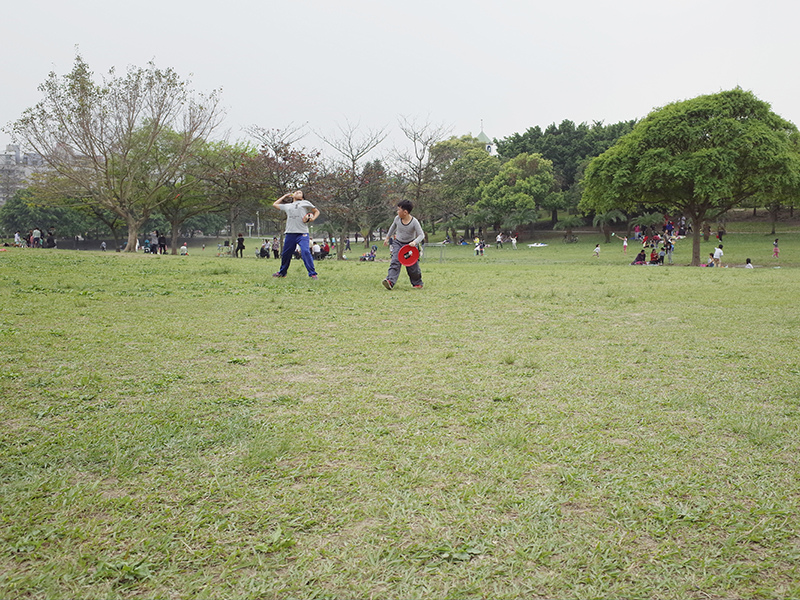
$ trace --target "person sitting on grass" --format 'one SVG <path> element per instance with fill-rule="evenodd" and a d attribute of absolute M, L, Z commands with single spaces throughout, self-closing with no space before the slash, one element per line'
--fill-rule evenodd
<path fill-rule="evenodd" d="M 359 259 L 359 261 L 364 262 L 366 261 L 371 262 L 375 261 L 377 247 L 373 245 L 371 249 L 368 253 L 364 253 Z"/>
<path fill-rule="evenodd" d="M 637 255 L 631 265 L 645 265 L 647 260 L 646 256 L 646 252 L 643 248 Z"/>

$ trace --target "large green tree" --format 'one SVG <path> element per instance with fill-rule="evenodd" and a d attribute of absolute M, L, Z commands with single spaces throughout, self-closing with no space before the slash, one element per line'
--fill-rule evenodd
<path fill-rule="evenodd" d="M 511 213 L 536 211 L 555 191 L 556 186 L 552 162 L 537 154 L 530 155 L 523 153 L 506 162 L 501 167 L 497 175 L 481 186 L 481 200 L 475 204 L 475 209 L 488 212 L 492 224 L 497 228 Z"/>
<path fill-rule="evenodd" d="M 700 264 L 700 238 L 702 221 L 715 219 L 733 207 L 756 196 L 795 194 L 800 186 L 800 135 L 794 125 L 775 114 L 767 103 L 760 100 L 750 92 L 737 88 L 731 90 L 674 103 L 652 112 L 614 146 L 592 161 L 587 168 L 580 208 L 586 211 L 606 212 L 615 208 L 631 212 L 654 208 L 688 216 L 694 225 L 692 265 Z"/>
<path fill-rule="evenodd" d="M 543 130 L 538 126 L 530 128 L 523 133 L 516 133 L 498 142 L 498 152 L 505 158 L 512 158 L 522 153 L 539 154 L 553 163 L 554 176 L 561 194 L 550 196 L 547 203 L 541 208 L 550 211 L 553 224 L 558 220 L 558 211 L 572 209 L 579 203 L 579 194 L 573 193 L 582 175 L 583 167 L 588 160 L 597 156 L 613 145 L 621 136 L 630 132 L 636 121 L 623 121 L 609 126 L 597 121 L 591 125 L 584 123 L 577 125 L 572 121 L 564 120 L 557 126 L 554 122 Z"/>
<path fill-rule="evenodd" d="M 434 145 L 432 151 L 436 158 L 438 173 L 436 185 L 436 195 L 439 200 L 438 217 L 446 222 L 453 240 L 458 240 L 456 228 L 469 226 L 475 220 L 468 216 L 469 209 L 481 199 L 481 185 L 493 179 L 499 171 L 501 163 L 498 157 L 490 155 L 486 150 L 484 144 L 472 136 L 450 137 Z"/>
<path fill-rule="evenodd" d="M 112 70 L 99 83 L 82 56 L 77 56 L 72 71 L 63 78 L 52 72 L 39 88 L 44 98 L 34 107 L 26 110 L 13 127 L 14 135 L 43 157 L 53 176 L 49 181 L 52 186 L 65 184 L 64 195 L 97 205 L 120 216 L 128 225 L 127 251 L 134 251 L 138 230 L 165 198 L 161 187 L 175 179 L 176 173 L 218 124 L 221 116 L 217 94 L 198 96 L 172 69 L 160 69 L 151 63 L 145 68 L 130 67 L 124 75 L 118 75 Z M 165 141 L 171 146 L 165 152 Z"/>

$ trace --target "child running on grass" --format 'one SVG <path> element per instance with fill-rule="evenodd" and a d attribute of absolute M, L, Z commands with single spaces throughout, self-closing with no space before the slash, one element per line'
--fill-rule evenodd
<path fill-rule="evenodd" d="M 408 200 L 402 200 L 397 205 L 397 214 L 390 228 L 384 241 L 384 246 L 391 244 L 391 259 L 387 277 L 382 283 L 387 290 L 392 290 L 399 276 L 401 268 L 399 257 L 399 249 L 406 244 L 417 247 L 424 239 L 424 233 L 418 220 L 410 214 L 413 209 L 413 203 Z M 406 271 L 414 288 L 421 289 L 423 285 L 419 260 L 412 265 L 407 266 Z"/>

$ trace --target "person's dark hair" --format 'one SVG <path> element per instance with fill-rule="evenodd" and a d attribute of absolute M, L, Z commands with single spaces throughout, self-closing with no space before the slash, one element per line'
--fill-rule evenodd
<path fill-rule="evenodd" d="M 409 200 L 401 200 L 401 201 L 397 203 L 397 208 L 398 207 L 409 212 L 409 213 L 412 212 L 413 208 L 413 203 Z"/>

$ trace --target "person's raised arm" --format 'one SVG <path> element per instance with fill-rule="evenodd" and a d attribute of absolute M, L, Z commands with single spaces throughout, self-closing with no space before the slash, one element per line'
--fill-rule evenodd
<path fill-rule="evenodd" d="M 293 195 L 290 193 L 286 193 L 281 197 L 276 200 L 273 204 L 273 205 L 277 210 L 281 204 L 284 204 L 284 200 L 288 197 L 290 197 Z"/>

